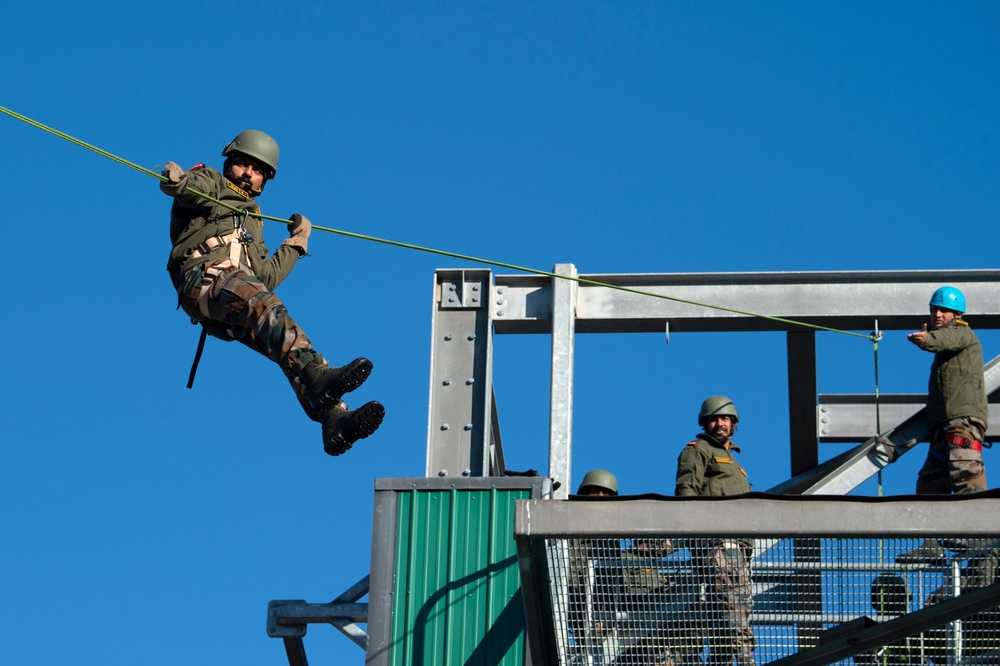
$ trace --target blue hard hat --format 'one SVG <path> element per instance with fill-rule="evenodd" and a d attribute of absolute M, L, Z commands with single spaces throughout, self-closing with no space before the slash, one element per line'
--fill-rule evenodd
<path fill-rule="evenodd" d="M 966 300 L 964 295 L 959 289 L 949 286 L 945 286 L 936 290 L 930 299 L 929 306 L 955 311 L 961 314 L 966 313 Z"/>

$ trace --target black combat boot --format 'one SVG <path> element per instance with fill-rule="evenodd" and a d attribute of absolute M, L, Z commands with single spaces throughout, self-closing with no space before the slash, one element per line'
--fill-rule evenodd
<path fill-rule="evenodd" d="M 376 431 L 384 418 L 385 409 L 378 401 L 371 401 L 354 410 L 349 410 L 343 402 L 338 401 L 322 418 L 322 433 L 325 452 L 332 456 L 338 456 L 348 451 L 357 440 L 368 437 Z"/>
<path fill-rule="evenodd" d="M 343 395 L 360 387 L 372 372 L 373 366 L 372 362 L 365 358 L 358 358 L 342 367 L 332 369 L 318 354 L 315 359 L 306 364 L 299 373 L 299 379 L 304 389 L 304 398 L 308 403 L 312 412 L 311 418 L 318 420 L 328 411 L 339 403 Z"/>

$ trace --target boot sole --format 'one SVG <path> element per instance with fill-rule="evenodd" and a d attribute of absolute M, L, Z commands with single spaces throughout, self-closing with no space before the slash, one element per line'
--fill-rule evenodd
<path fill-rule="evenodd" d="M 384 419 L 385 411 L 384 407 L 377 401 L 372 401 L 354 410 L 342 430 L 324 441 L 324 451 L 331 456 L 338 456 L 349 450 L 356 441 L 369 437 L 378 429 Z"/>
<path fill-rule="evenodd" d="M 343 395 L 357 389 L 367 380 L 373 369 L 373 364 L 369 359 L 361 357 L 343 367 L 342 371 L 335 382 L 331 383 L 326 389 L 323 395 L 316 400 L 312 406 L 313 410 L 317 417 L 320 417 L 339 403 Z"/>

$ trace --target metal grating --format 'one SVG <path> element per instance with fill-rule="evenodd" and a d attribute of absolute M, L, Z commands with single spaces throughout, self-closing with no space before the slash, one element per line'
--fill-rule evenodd
<path fill-rule="evenodd" d="M 559 664 L 688 666 L 695 664 L 765 664 L 817 645 L 841 631 L 887 621 L 999 581 L 1000 541 L 968 540 L 938 564 L 895 564 L 895 557 L 919 546 L 921 539 L 788 539 L 772 542 L 736 538 L 668 540 L 592 539 L 547 539 L 553 628 L 558 640 Z M 886 643 L 837 664 L 954 664 L 963 658 L 991 656 L 1000 664 L 1000 609 L 994 609 Z"/>
<path fill-rule="evenodd" d="M 784 666 L 839 664 L 879 665 L 1000 664 L 1000 516 L 1000 492 L 937 498 L 791 498 L 759 494 L 730 498 L 606 498 L 564 502 L 518 501 L 515 532 L 528 618 L 529 643 L 536 661 L 554 665 L 619 666 L 638 664 L 662 666 L 774 664 Z M 940 547 L 940 556 L 896 561 L 925 543 Z"/>

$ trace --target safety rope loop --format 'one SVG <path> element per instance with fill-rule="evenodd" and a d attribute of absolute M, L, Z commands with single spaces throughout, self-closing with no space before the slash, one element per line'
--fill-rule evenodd
<path fill-rule="evenodd" d="M 881 336 L 873 341 L 874 373 L 875 388 L 874 386 L 876 424 L 876 437 L 882 434 L 881 428 L 879 390 L 879 369 L 878 348 Z"/>
<path fill-rule="evenodd" d="M 882 433 L 881 427 L 880 406 L 879 369 L 878 349 L 879 343 L 883 336 L 883 332 L 879 330 L 877 319 L 875 322 L 875 329 L 870 338 L 873 344 L 874 380 L 875 411 L 876 431 L 876 438 L 881 437 Z M 880 467 L 877 474 L 877 493 L 879 497 L 883 497 L 883 471 Z M 881 552 L 881 542 L 880 544 L 880 554 Z"/>
<path fill-rule="evenodd" d="M 525 267 L 503 262 L 390 240 L 342 230 L 313 225 L 312 229 L 348 237 L 437 255 L 512 270 L 558 279 L 569 280 L 582 284 L 601 287 L 701 307 L 768 320 L 788 325 L 836 333 L 853 337 L 868 338 L 873 336 L 780 317 L 760 314 L 722 306 L 699 302 L 612 284 Z M 169 179 L 161 174 L 138 165 L 1 106 L 0 112 L 94 152 L 164 182 Z M 290 220 L 262 214 L 233 206 L 212 197 L 188 185 L 186 191 L 243 217 L 244 221 L 249 217 L 279 222 L 287 226 L 291 224 Z"/>

